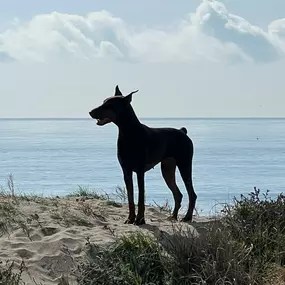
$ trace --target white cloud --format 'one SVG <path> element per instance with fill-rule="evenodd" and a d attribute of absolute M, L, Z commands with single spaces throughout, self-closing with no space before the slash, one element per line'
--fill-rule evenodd
<path fill-rule="evenodd" d="M 199 27 L 201 31 L 208 35 L 218 39 L 222 42 L 235 44 L 247 55 L 254 60 L 259 61 L 268 61 L 277 59 L 283 53 L 277 42 L 278 34 L 274 38 L 272 35 L 272 26 L 269 26 L 268 32 L 263 31 L 260 27 L 254 26 L 241 17 L 229 13 L 224 5 L 217 1 L 204 1 L 197 9 L 196 14 L 192 17 L 196 27 Z M 285 31 L 284 27 L 277 21 L 275 24 L 275 29 L 279 31 L 281 30 Z M 285 45 L 284 41 L 281 45 Z"/>
<path fill-rule="evenodd" d="M 121 19 L 116 17 L 105 11 L 93 12 L 84 16 L 63 14 L 57 12 L 36 16 L 28 22 L 15 21 L 10 29 L 0 34 L 0 60 L 13 59 L 20 61 L 34 61 L 38 62 L 59 61 L 72 58 L 89 60 L 95 58 L 111 58 L 128 61 L 151 62 L 178 62 L 206 60 L 214 61 L 233 62 L 242 60 L 262 62 L 275 60 L 285 55 L 285 19 L 276 20 L 270 24 L 267 31 L 252 25 L 244 19 L 228 12 L 224 4 L 217 1 L 204 0 L 197 8 L 195 13 L 182 20 L 178 25 L 174 25 L 170 28 L 160 29 L 143 29 L 129 25 Z"/>
<path fill-rule="evenodd" d="M 271 37 L 275 39 L 276 44 L 278 44 L 278 46 L 285 54 L 285 18 L 284 18 L 272 22 L 269 26 L 269 29 Z"/>

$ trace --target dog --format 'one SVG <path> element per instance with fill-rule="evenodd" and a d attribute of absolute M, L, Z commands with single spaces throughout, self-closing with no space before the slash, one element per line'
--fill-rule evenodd
<path fill-rule="evenodd" d="M 187 136 L 187 131 L 184 126 L 180 129 L 170 128 L 152 128 L 142 124 L 136 115 L 131 103 L 133 94 L 140 90 L 134 91 L 124 97 L 117 84 L 114 96 L 106 98 L 101 105 L 89 112 L 90 118 L 97 119 L 97 126 L 103 126 L 111 122 L 118 126 L 117 157 L 122 170 L 127 192 L 129 209 L 129 215 L 125 223 L 130 224 L 141 225 L 145 224 L 145 173 L 161 162 L 161 169 L 162 175 L 168 187 L 172 192 L 174 197 L 175 205 L 170 219 L 177 220 L 180 207 L 183 196 L 176 183 L 175 176 L 176 167 L 178 167 L 181 176 L 187 190 L 189 201 L 187 212 L 182 221 L 191 223 L 196 202 L 197 196 L 193 188 L 192 177 L 193 143 L 191 139 Z M 138 209 L 137 216 L 134 201 L 133 172 L 137 174 L 138 190 Z"/>

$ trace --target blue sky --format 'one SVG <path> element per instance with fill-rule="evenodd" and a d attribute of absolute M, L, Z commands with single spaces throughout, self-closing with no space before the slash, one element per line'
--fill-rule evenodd
<path fill-rule="evenodd" d="M 127 21 L 136 24 L 156 25 L 167 24 L 171 21 L 179 20 L 186 14 L 195 10 L 200 1 L 196 0 L 180 0 L 179 2 L 160 0 L 153 1 L 149 0 L 142 1 L 122 0 L 118 1 L 110 0 L 82 0 L 84 1 L 52 0 L 47 1 L 29 0 L 24 1 L 12 0 L 6 1 L 0 0 L 1 7 L 0 16 L 2 25 L 7 25 L 15 16 L 23 20 L 27 20 L 38 14 L 45 13 L 49 13 L 56 11 L 63 13 L 84 14 L 91 11 L 102 10 L 106 10 Z M 273 20 L 285 17 L 285 1 L 281 0 L 224 0 L 223 3 L 234 13 L 241 16 L 256 25 L 264 27 Z"/>
<path fill-rule="evenodd" d="M 2 81 L 0 88 L 0 117 L 87 117 L 88 111 L 112 93 L 115 84 L 119 84 L 126 93 L 139 87 L 140 91 L 134 99 L 133 104 L 140 116 L 187 117 L 242 117 L 255 116 L 276 117 L 285 116 L 283 92 L 285 86 L 282 75 L 285 65 L 285 0 L 267 0 L 181 1 L 177 2 L 161 0 L 153 1 L 107 0 L 103 1 L 38 1 L 34 0 L 20 1 L 1 1 L 0 22 L 0 74 Z M 148 102 L 150 97 L 154 104 L 150 108 Z M 163 103 L 165 108 L 158 108 Z"/>
<path fill-rule="evenodd" d="M 5 8 L 0 10 L 1 23 L 6 26 L 12 18 L 17 17 L 23 20 L 27 20 L 40 13 L 49 13 L 56 11 L 63 13 L 80 14 L 85 14 L 94 11 L 106 10 L 130 23 L 142 25 L 154 25 L 167 24 L 171 21 L 180 20 L 183 15 L 189 11 L 194 10 L 199 2 L 195 0 L 191 1 L 180 1 L 179 5 L 175 5 L 173 1 L 165 1 L 161 0 L 153 1 L 137 1 L 125 0 L 115 1 L 106 0 L 94 1 L 90 0 L 78 1 L 59 0 L 41 1 L 34 0 L 20 1 L 15 0 L 7 1 L 0 0 L 1 6 Z"/>

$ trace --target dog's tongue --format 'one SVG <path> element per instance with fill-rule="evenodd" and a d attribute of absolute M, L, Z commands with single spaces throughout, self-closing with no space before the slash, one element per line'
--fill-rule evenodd
<path fill-rule="evenodd" d="M 97 118 L 97 123 L 95 124 L 99 125 L 102 125 L 102 120 L 98 119 Z"/>
<path fill-rule="evenodd" d="M 103 118 L 105 119 L 97 119 L 97 125 L 102 126 L 112 121 L 108 118 Z"/>

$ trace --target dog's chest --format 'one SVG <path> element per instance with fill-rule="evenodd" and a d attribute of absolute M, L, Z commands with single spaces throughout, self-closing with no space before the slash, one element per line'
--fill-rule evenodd
<path fill-rule="evenodd" d="M 117 153 L 118 159 L 120 163 L 123 167 L 132 168 L 130 169 L 134 170 L 139 167 L 144 163 L 145 159 L 145 146 L 140 142 L 134 141 L 136 142 L 132 142 L 124 140 L 118 140 L 117 149 Z"/>
<path fill-rule="evenodd" d="M 142 139 L 138 139 L 126 140 L 118 140 L 117 149 L 117 153 L 118 159 L 122 167 L 124 167 L 136 171 L 142 169 L 146 171 L 152 168 L 158 163 L 160 162 L 163 157 L 164 150 L 164 146 L 153 143 L 148 138 L 148 140 L 141 138 Z"/>

